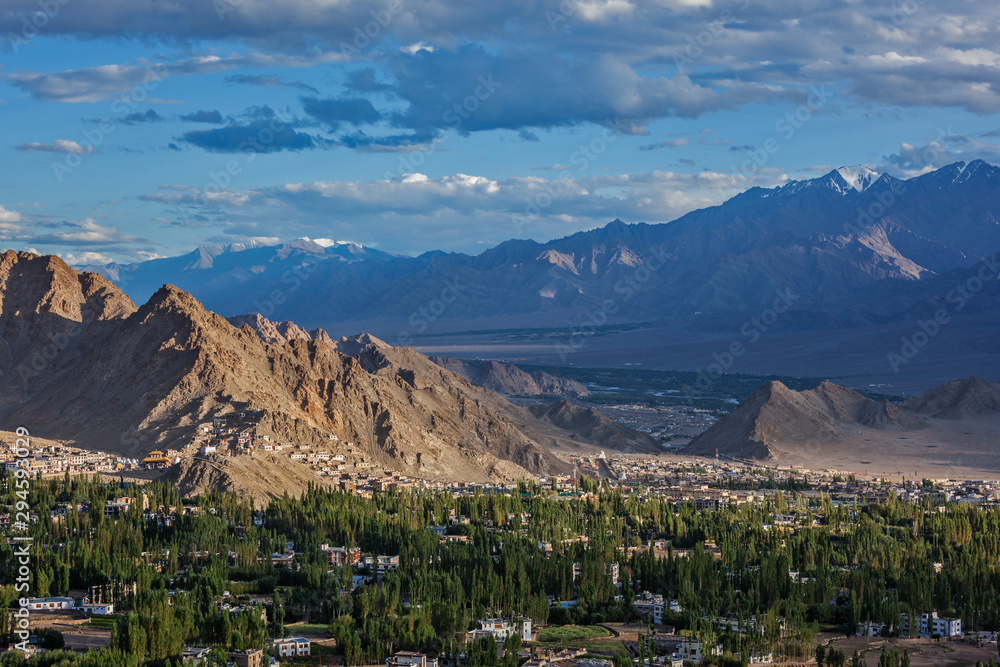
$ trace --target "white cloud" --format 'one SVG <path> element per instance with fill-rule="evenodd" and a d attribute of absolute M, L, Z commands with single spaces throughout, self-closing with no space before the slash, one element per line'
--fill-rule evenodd
<path fill-rule="evenodd" d="M 576 8 L 583 20 L 593 23 L 605 23 L 612 19 L 624 19 L 632 16 L 635 10 L 635 6 L 627 0 L 581 0 L 576 3 Z"/>
<path fill-rule="evenodd" d="M 189 189 L 171 189 L 145 197 L 185 211 L 179 224 L 195 227 L 213 226 L 200 221 L 210 217 L 225 231 L 215 238 L 242 240 L 268 234 L 326 239 L 349 238 L 393 252 L 407 252 L 434 249 L 471 251 L 474 238 L 493 244 L 512 238 L 548 239 L 591 228 L 617 218 L 633 221 L 666 222 L 695 209 L 717 204 L 755 184 L 771 186 L 788 179 L 784 173 L 762 171 L 757 182 L 745 175 L 706 171 L 693 174 L 669 171 L 581 176 L 562 172 L 553 178 L 520 176 L 501 179 L 462 173 L 434 178 L 417 172 L 399 178 L 364 181 L 321 181 L 226 191 L 226 197 L 208 202 Z"/>
<path fill-rule="evenodd" d="M 82 146 L 73 140 L 57 139 L 51 144 L 44 144 L 37 142 L 26 143 L 15 146 L 16 150 L 24 152 L 49 152 L 54 153 L 84 155 L 97 151 L 93 146 Z"/>
<path fill-rule="evenodd" d="M 701 114 L 719 108 L 734 108 L 765 99 L 768 93 L 836 81 L 858 102 L 913 106 L 954 106 L 985 114 L 1000 111 L 998 69 L 1000 4 L 960 0 L 950 3 L 890 3 L 865 0 L 842 2 L 767 0 L 525 0 L 469 5 L 438 0 L 406 0 L 398 11 L 376 10 L 365 0 L 245 0 L 213 3 L 202 0 L 74 0 L 61 6 L 58 19 L 47 24 L 45 34 L 114 39 L 126 34 L 165 44 L 217 43 L 234 45 L 232 55 L 201 55 L 163 64 L 153 78 L 213 72 L 236 67 L 304 67 L 325 60 L 364 60 L 389 70 L 390 77 L 408 73 L 390 59 L 453 53 L 470 44 L 486 44 L 501 62 L 510 62 L 509 85 L 535 113 L 517 113 L 523 127 L 567 125 L 590 121 L 606 109 L 588 110 L 590 98 L 606 84 L 624 105 L 660 117 Z M 50 73 L 15 73 L 2 76 L 36 97 L 69 102 L 109 99 L 142 82 L 149 61 Z M 621 77 L 602 77 L 592 86 L 593 66 L 566 67 L 558 71 L 567 84 L 556 86 L 544 74 L 560 61 L 597 63 L 603 57 L 620 63 Z M 24 20 L 37 12 L 37 0 L 6 0 L 0 18 L 0 34 L 18 33 Z M 420 107 L 407 112 L 410 119 L 440 118 L 440 102 L 411 93 L 404 99 Z M 543 113 L 574 87 L 587 93 L 554 110 L 556 121 Z M 668 75 L 691 46 L 695 55 L 685 65 L 689 82 Z M 442 86 L 428 73 L 412 83 L 415 90 L 434 84 L 439 95 Z M 548 13 L 563 19 L 554 26 L 545 18 Z"/>
<path fill-rule="evenodd" d="M 0 206 L 0 223 L 15 223 L 21 221 L 22 218 L 19 212 L 10 210 L 1 205 Z"/>
<path fill-rule="evenodd" d="M 947 60 L 957 62 L 963 65 L 974 66 L 996 67 L 1000 65 L 1000 54 L 993 50 L 982 48 L 977 48 L 964 50 L 941 47 L 936 50 L 935 54 L 943 60 Z"/>
<path fill-rule="evenodd" d="M 102 226 L 89 217 L 79 221 L 65 220 L 54 222 L 45 219 L 25 220 L 20 214 L 0 208 L 5 214 L 0 216 L 0 240 L 9 242 L 13 241 L 57 248 L 84 246 L 98 246 L 90 252 L 106 252 L 110 247 L 127 244 L 145 242 L 145 239 L 119 231 L 114 226 Z M 11 215 L 18 216 L 15 220 Z"/>
<path fill-rule="evenodd" d="M 926 173 L 956 162 L 970 162 L 977 159 L 985 160 L 994 164 L 1000 162 L 1000 145 L 983 139 L 983 135 L 956 135 L 948 134 L 929 140 L 921 146 L 903 142 L 898 152 L 883 157 L 881 164 L 876 166 L 877 171 L 887 170 L 895 176 L 902 178 L 908 178 Z"/>
<path fill-rule="evenodd" d="M 102 253 L 90 251 L 86 251 L 78 254 L 66 253 L 60 255 L 64 261 L 72 266 L 99 265 L 105 265 L 113 262 L 112 258 Z"/>
<path fill-rule="evenodd" d="M 83 245 L 106 243 L 126 243 L 135 242 L 141 240 L 136 237 L 118 232 L 116 228 L 99 225 L 91 217 L 78 222 L 66 222 L 67 231 L 54 232 L 50 236 L 51 240 L 57 243 Z"/>
<path fill-rule="evenodd" d="M 421 41 L 407 46 L 401 47 L 401 51 L 402 51 L 410 55 L 414 55 L 420 51 L 426 51 L 430 53 L 434 52 L 434 47 Z"/>
<path fill-rule="evenodd" d="M 161 81 L 170 77 L 221 72 L 240 67 L 305 67 L 324 62 L 340 61 L 345 58 L 339 53 L 309 56 L 296 56 L 276 54 L 250 53 L 225 56 L 205 55 L 168 62 L 154 62 L 142 59 L 133 64 L 112 64 L 51 73 L 19 73 L 0 75 L 13 85 L 40 99 L 70 103 L 98 102 L 127 94 L 145 101 L 149 92 L 156 89 Z M 180 103 L 175 100 L 156 99 L 158 103 Z"/>
<path fill-rule="evenodd" d="M 102 225 L 90 218 L 79 220 L 53 220 L 46 216 L 25 216 L 0 206 L 0 241 L 5 247 L 20 248 L 38 255 L 54 254 L 63 258 L 68 264 L 76 266 L 109 264 L 117 258 L 121 261 L 142 261 L 159 258 L 159 254 L 135 244 L 148 244 L 148 240 L 119 231 L 115 227 Z"/>

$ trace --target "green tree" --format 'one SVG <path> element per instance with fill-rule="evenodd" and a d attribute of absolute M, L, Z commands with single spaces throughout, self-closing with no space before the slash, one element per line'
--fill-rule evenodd
<path fill-rule="evenodd" d="M 522 643 L 522 637 L 516 632 L 512 632 L 506 639 L 504 643 L 504 663 L 505 667 L 518 667 L 519 663 L 519 655 Z"/>

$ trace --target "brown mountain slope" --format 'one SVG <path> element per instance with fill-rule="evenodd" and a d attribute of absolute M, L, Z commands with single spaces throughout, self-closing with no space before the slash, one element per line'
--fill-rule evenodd
<path fill-rule="evenodd" d="M 925 424 L 922 419 L 887 401 L 876 402 L 850 389 L 826 382 L 811 390 L 798 392 L 789 389 L 780 382 L 771 382 L 760 389 L 710 428 L 692 440 L 685 453 L 714 457 L 716 451 L 725 456 L 738 458 L 779 459 L 788 454 L 802 455 L 841 445 L 856 435 L 859 429 L 909 431 L 919 429 Z"/>
<path fill-rule="evenodd" d="M 530 412 L 537 418 L 548 424 L 577 433 L 585 442 L 602 443 L 606 447 L 625 452 L 658 453 L 662 451 L 657 440 L 646 434 L 624 426 L 612 420 L 594 408 L 586 409 L 564 400 L 545 406 L 540 405 L 529 408 Z"/>
<path fill-rule="evenodd" d="M 454 480 L 514 479 L 530 472 L 565 472 L 568 467 L 535 443 L 515 425 L 498 397 L 406 350 L 370 350 L 358 359 L 344 355 L 325 342 L 295 339 L 281 344 L 265 343 L 248 323 L 238 329 L 177 288 L 165 286 L 138 310 L 110 284 L 95 276 L 79 275 L 56 258 L 4 254 L 0 322 L 5 347 L 0 418 L 24 426 L 38 436 L 67 440 L 83 446 L 140 455 L 156 448 L 184 446 L 199 424 L 238 405 L 267 411 L 262 425 L 279 438 L 314 444 L 325 443 L 330 433 L 360 444 L 375 463 L 419 477 Z M 68 331 L 68 340 L 35 375 L 21 370 L 19 360 L 45 351 L 46 337 Z"/>
<path fill-rule="evenodd" d="M 252 313 L 244 315 L 236 316 L 226 318 L 229 323 L 238 328 L 247 323 L 265 342 L 281 344 L 293 340 L 311 340 L 314 336 L 291 321 L 277 322 L 271 322 L 258 313 Z"/>
<path fill-rule="evenodd" d="M 1000 416 L 1000 383 L 990 383 L 978 377 L 972 377 L 945 383 L 918 396 L 911 397 L 902 402 L 901 406 L 915 413 L 948 420 L 993 418 Z"/>
<path fill-rule="evenodd" d="M 495 361 L 487 360 L 471 363 L 448 357 L 429 357 L 437 364 L 462 375 L 474 384 L 498 393 L 511 396 L 571 396 L 584 397 L 589 395 L 589 390 L 579 382 L 555 376 L 543 371 L 526 372 L 516 366 Z"/>
<path fill-rule="evenodd" d="M 0 366 L 6 379 L 0 388 L 0 404 L 21 396 L 27 386 L 53 367 L 58 367 L 63 351 L 74 349 L 91 330 L 107 329 L 109 322 L 128 315 L 136 310 L 135 305 L 111 283 L 102 277 L 92 274 L 79 274 L 57 257 L 37 258 L 30 254 L 8 251 L 0 255 L 0 340 Z"/>
<path fill-rule="evenodd" d="M 369 334 L 365 333 L 350 337 L 344 336 L 337 341 L 332 343 L 337 350 L 346 355 L 351 357 L 358 358 L 365 353 L 374 350 L 386 351 L 392 349 L 392 347 L 380 339 Z"/>
<path fill-rule="evenodd" d="M 181 493 L 187 495 L 198 495 L 214 489 L 236 492 L 249 495 L 266 503 L 268 499 L 282 494 L 286 489 L 293 497 L 310 484 L 317 486 L 329 485 L 329 478 L 324 478 L 306 466 L 292 463 L 281 455 L 257 450 L 252 456 L 238 456 L 234 457 L 216 456 L 209 458 L 197 457 L 183 459 L 180 465 L 169 474 Z"/>
<path fill-rule="evenodd" d="M 515 406 L 488 389 L 477 386 L 461 375 L 408 348 L 395 347 L 367 333 L 343 338 L 335 341 L 320 330 L 312 334 L 315 339 L 358 361 L 365 371 L 379 377 L 395 375 L 417 390 L 438 395 L 443 387 L 454 394 L 453 411 L 462 414 L 469 401 L 502 415 L 530 441 L 551 449 L 579 451 L 602 449 L 633 451 L 659 451 L 658 444 L 647 435 L 616 423 L 595 411 L 586 411 L 570 404 L 561 411 L 554 409 L 551 416 L 543 414 L 548 408 L 537 414 L 526 408 Z M 258 321 L 262 335 L 271 330 L 273 325 L 261 317 Z M 520 454 L 513 451 L 504 455 L 520 463 Z M 441 411 L 439 416 L 448 415 L 447 411 Z"/>

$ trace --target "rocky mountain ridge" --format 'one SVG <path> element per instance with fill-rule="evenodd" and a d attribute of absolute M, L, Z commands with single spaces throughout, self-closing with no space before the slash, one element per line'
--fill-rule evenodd
<path fill-rule="evenodd" d="M 474 384 L 503 395 L 514 396 L 563 396 L 586 397 L 591 393 L 583 384 L 538 370 L 527 372 L 514 365 L 491 360 L 469 361 L 446 357 L 430 356 L 431 360 L 441 366 L 460 374 Z"/>
<path fill-rule="evenodd" d="M 417 477 L 459 481 L 512 480 L 529 474 L 566 472 L 570 467 L 538 444 L 554 437 L 569 439 L 578 435 L 552 426 L 408 348 L 397 348 L 365 335 L 335 341 L 319 331 L 314 336 L 290 323 L 275 324 L 258 315 L 228 320 L 205 309 L 191 294 L 166 284 L 139 308 L 103 276 L 77 273 L 59 259 L 9 251 L 0 256 L 0 332 L 3 342 L 0 414 L 6 423 L 24 424 L 36 435 L 138 457 L 155 448 L 184 448 L 198 424 L 238 407 L 265 410 L 260 429 L 278 439 L 309 444 L 327 444 L 329 434 L 358 443 L 375 464 Z"/>
<path fill-rule="evenodd" d="M 733 458 L 779 461 L 789 456 L 807 456 L 811 453 L 818 455 L 831 448 L 846 448 L 859 441 L 859 434 L 877 432 L 913 433 L 929 427 L 937 420 L 1000 420 L 1000 383 L 990 383 L 975 377 L 944 384 L 919 396 L 911 397 L 899 403 L 872 400 L 853 390 L 828 382 L 806 391 L 793 391 L 777 380 L 763 386 L 710 428 L 691 440 L 684 453 L 703 456 L 720 455 Z"/>

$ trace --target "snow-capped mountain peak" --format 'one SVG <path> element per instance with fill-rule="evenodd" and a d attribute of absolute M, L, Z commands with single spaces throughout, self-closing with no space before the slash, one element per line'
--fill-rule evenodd
<path fill-rule="evenodd" d="M 766 198 L 772 194 L 776 194 L 785 197 L 791 197 L 808 188 L 820 187 L 829 189 L 842 196 L 854 195 L 865 191 L 879 180 L 884 174 L 863 165 L 843 166 L 833 170 L 821 177 L 808 180 L 795 180 L 789 181 L 771 190 L 753 189 L 747 192 L 752 192 L 759 198 Z"/>
<path fill-rule="evenodd" d="M 879 173 L 863 165 L 855 165 L 857 166 L 841 167 L 835 170 L 850 187 L 859 192 L 863 192 L 882 175 Z"/>
<path fill-rule="evenodd" d="M 362 244 L 350 241 L 344 241 L 327 238 L 319 238 L 301 237 L 297 240 L 313 243 L 321 247 L 326 248 L 344 245 L 356 245 L 363 248 Z"/>

